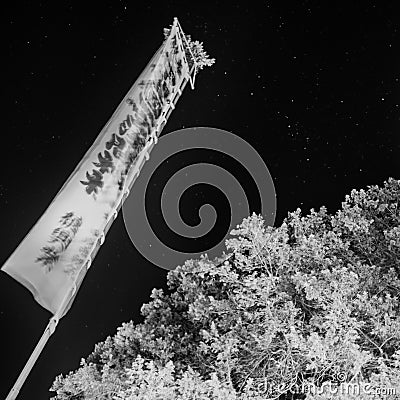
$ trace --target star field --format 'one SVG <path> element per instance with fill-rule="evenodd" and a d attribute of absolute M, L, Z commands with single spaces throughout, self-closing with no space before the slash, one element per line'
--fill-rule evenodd
<path fill-rule="evenodd" d="M 194 91 L 187 87 L 164 129 L 164 133 L 187 127 L 208 126 L 230 131 L 248 141 L 262 156 L 274 180 L 278 205 L 276 225 L 280 224 L 289 212 L 300 206 L 305 214 L 313 207 L 327 206 L 329 212 L 335 212 L 351 189 L 381 183 L 390 176 L 397 179 L 400 166 L 400 34 L 395 1 L 340 1 L 328 4 L 316 1 L 282 2 L 270 0 L 254 4 L 213 2 L 181 5 L 173 1 L 163 5 L 122 1 L 87 4 L 71 2 L 21 2 L 5 7 L 3 27 L 5 31 L 3 90 L 3 170 L 0 188 L 0 210 L 3 222 L 1 255 L 4 262 L 44 211 L 94 140 L 124 95 L 163 41 L 163 30 L 177 16 L 185 33 L 202 42 L 208 54 L 216 59 L 216 64 L 198 74 Z M 86 278 L 71 310 L 63 319 L 32 372 L 18 399 L 49 398 L 47 391 L 55 376 L 78 367 L 80 359 L 90 353 L 96 343 L 113 334 L 118 326 L 131 319 L 140 321 L 140 305 L 148 302 L 152 287 L 166 287 L 166 272 L 148 263 L 130 243 L 122 219 L 118 217 Z M 0 397 L 5 398 L 51 316 L 35 302 L 29 292 L 3 273 L 0 277 L 2 342 L 2 353 L 8 365 L 0 389 Z M 206 197 L 206 191 L 192 196 Z M 196 218 L 195 209 L 189 217 Z"/>

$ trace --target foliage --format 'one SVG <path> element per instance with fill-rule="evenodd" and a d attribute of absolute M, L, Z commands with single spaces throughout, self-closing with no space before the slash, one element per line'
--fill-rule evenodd
<path fill-rule="evenodd" d="M 189 69 L 191 69 L 193 64 L 193 58 L 196 63 L 199 70 L 201 70 L 206 66 L 212 66 L 215 62 L 215 58 L 209 58 L 209 56 L 206 52 L 203 47 L 203 42 L 195 41 L 192 40 L 190 35 L 184 34 L 184 38 L 187 40 L 183 40 L 183 44 L 185 52 L 185 54 L 189 64 Z M 171 28 L 164 28 L 164 37 L 168 39 L 171 29 Z"/>
<path fill-rule="evenodd" d="M 336 390 L 322 392 L 322 388 L 343 384 L 357 385 L 368 384 L 381 390 L 393 388 L 400 394 L 400 273 L 399 265 L 400 245 L 400 181 L 389 178 L 382 187 L 371 186 L 366 190 L 352 191 L 335 215 L 329 215 L 325 206 L 303 217 L 300 209 L 290 213 L 279 228 L 265 226 L 262 217 L 254 214 L 241 223 L 226 242 L 229 253 L 213 261 L 204 256 L 197 260 L 189 260 L 168 274 L 168 293 L 154 289 L 149 303 L 142 306 L 144 322 L 140 324 L 124 323 L 116 334 L 98 345 L 77 371 L 57 378 L 53 385 L 57 400 L 76 399 L 201 399 L 252 400 L 304 398 L 308 400 L 374 399 L 371 393 L 354 394 Z M 316 389 L 305 394 L 291 396 L 303 385 Z M 393 393 L 384 398 L 395 399 Z"/>

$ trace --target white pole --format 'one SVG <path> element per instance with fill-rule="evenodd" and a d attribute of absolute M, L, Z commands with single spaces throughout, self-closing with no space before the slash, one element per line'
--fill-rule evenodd
<path fill-rule="evenodd" d="M 46 344 L 49 338 L 55 330 L 58 323 L 58 317 L 53 316 L 50 320 L 42 336 L 36 346 L 30 357 L 19 376 L 13 387 L 7 396 L 6 400 L 12 400 L 16 399 L 21 388 L 35 363 Z"/>
<path fill-rule="evenodd" d="M 17 397 L 20 390 L 27 378 L 34 365 L 50 337 L 54 332 L 58 324 L 60 318 L 63 316 L 65 309 L 76 290 L 76 284 L 74 284 L 70 290 L 66 294 L 60 306 L 58 311 L 51 317 L 48 324 L 35 348 L 16 381 L 14 385 L 7 396 L 6 400 L 13 400 Z"/>

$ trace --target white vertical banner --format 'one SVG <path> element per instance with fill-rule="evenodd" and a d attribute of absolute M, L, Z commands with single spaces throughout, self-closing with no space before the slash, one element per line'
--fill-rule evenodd
<path fill-rule="evenodd" d="M 30 290 L 37 302 L 52 313 L 66 314 L 58 311 L 75 287 L 80 284 L 82 272 L 89 267 L 96 249 L 104 240 L 104 232 L 111 224 L 142 164 L 146 159 L 170 112 L 171 107 L 185 85 L 190 73 L 188 61 L 185 55 L 185 45 L 182 41 L 183 36 L 176 18 L 169 35 L 122 101 L 95 141 L 42 216 L 2 267 L 4 271 Z"/>

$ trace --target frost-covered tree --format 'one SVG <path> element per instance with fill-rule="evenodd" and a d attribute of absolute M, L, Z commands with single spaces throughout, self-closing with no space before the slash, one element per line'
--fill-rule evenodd
<path fill-rule="evenodd" d="M 215 58 L 210 58 L 204 49 L 203 42 L 197 41 L 192 40 L 191 35 L 184 34 L 183 43 L 185 54 L 189 64 L 189 69 L 191 69 L 193 62 L 193 57 L 196 62 L 198 69 L 201 70 L 206 66 L 212 66 L 215 62 Z M 167 38 L 169 37 L 172 28 L 164 28 L 164 37 Z"/>
<path fill-rule="evenodd" d="M 336 214 L 330 216 L 324 207 L 303 217 L 300 209 L 290 213 L 280 227 L 267 227 L 261 216 L 253 215 L 241 223 L 226 242 L 228 252 L 213 261 L 204 256 L 198 260 L 190 260 L 168 273 L 168 292 L 153 289 L 151 302 L 142 306 L 144 322 L 140 324 L 129 322 L 122 325 L 114 336 L 97 345 L 78 370 L 57 378 L 51 389 L 57 393 L 55 399 L 104 399 L 133 400 L 146 399 L 247 400 L 305 398 L 309 400 L 328 400 L 373 399 L 371 392 L 354 394 L 332 390 L 325 393 L 292 394 L 302 386 L 320 388 L 346 383 L 393 389 L 386 399 L 395 399 L 393 388 L 400 394 L 400 181 L 389 178 L 382 187 L 371 186 L 366 190 L 352 190 Z"/>

